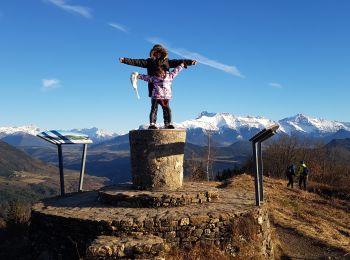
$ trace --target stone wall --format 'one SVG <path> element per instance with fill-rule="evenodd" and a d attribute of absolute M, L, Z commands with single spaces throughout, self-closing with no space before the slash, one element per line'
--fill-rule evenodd
<path fill-rule="evenodd" d="M 98 221 L 80 220 L 72 218 L 65 218 L 34 213 L 32 220 L 32 229 L 34 232 L 32 238 L 36 245 L 36 253 L 41 254 L 49 249 L 52 255 L 58 255 L 72 259 L 77 259 L 85 254 L 86 250 L 90 245 L 94 239 L 100 235 L 105 235 L 117 237 L 152 235 L 162 238 L 169 247 L 181 247 L 190 248 L 196 244 L 205 245 L 214 245 L 235 257 L 245 257 L 249 258 L 256 257 L 264 259 L 273 259 L 273 251 L 271 237 L 270 226 L 266 208 L 257 208 L 241 214 L 227 215 L 229 214 L 194 215 L 188 218 L 175 219 L 170 217 L 165 219 L 157 218 L 152 218 L 148 219 L 141 215 L 137 218 L 129 218 L 107 222 L 103 220 Z"/>

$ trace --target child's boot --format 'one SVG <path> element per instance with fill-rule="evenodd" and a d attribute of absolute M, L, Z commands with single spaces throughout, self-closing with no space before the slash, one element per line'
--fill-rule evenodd
<path fill-rule="evenodd" d="M 148 129 L 153 130 L 158 129 L 156 125 L 154 124 L 156 123 L 151 123 L 149 127 L 148 128 Z"/>
<path fill-rule="evenodd" d="M 168 129 L 175 129 L 175 127 L 170 123 L 166 124 L 165 123 L 165 128 Z"/>

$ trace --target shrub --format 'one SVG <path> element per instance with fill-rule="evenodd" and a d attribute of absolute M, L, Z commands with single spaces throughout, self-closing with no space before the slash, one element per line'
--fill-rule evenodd
<path fill-rule="evenodd" d="M 27 232 L 29 226 L 30 214 L 31 210 L 30 209 L 30 205 L 29 203 L 13 200 L 15 201 L 10 201 L 9 204 L 7 211 L 6 217 L 5 219 L 7 231 L 10 235 L 16 235 L 23 234 Z"/>

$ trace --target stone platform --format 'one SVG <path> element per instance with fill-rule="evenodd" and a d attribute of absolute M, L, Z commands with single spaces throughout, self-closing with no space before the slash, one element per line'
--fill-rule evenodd
<path fill-rule="evenodd" d="M 131 185 L 118 185 L 106 188 L 100 191 L 98 195 L 98 200 L 104 204 L 121 207 L 144 208 L 177 207 L 193 204 L 210 202 L 219 200 L 218 194 L 219 190 L 214 187 L 207 187 L 209 186 L 198 183 L 185 183 L 183 187 L 168 192 L 162 191 L 153 191 L 155 192 L 137 190 L 133 190 Z"/>
<path fill-rule="evenodd" d="M 187 193 L 213 190 L 217 191 L 217 199 L 213 199 L 204 203 L 192 203 L 179 207 L 158 207 L 154 208 L 144 207 L 137 208 L 126 205 L 113 206 L 102 203 L 99 199 L 101 192 L 97 191 L 78 193 L 65 197 L 49 199 L 36 204 L 32 208 L 31 231 L 31 238 L 38 256 L 49 249 L 52 255 L 60 255 L 64 259 L 77 259 L 95 252 L 92 246 L 101 245 L 101 236 L 117 237 L 110 241 L 111 250 L 130 243 L 120 238 L 151 235 L 157 237 L 164 242 L 165 247 L 190 247 L 196 244 L 207 244 L 214 245 L 233 256 L 242 252 L 242 243 L 248 247 L 252 247 L 251 252 L 265 259 L 269 259 L 273 255 L 267 210 L 263 207 L 259 208 L 255 207 L 254 190 L 244 190 L 244 185 L 239 188 L 220 188 L 220 183 L 202 183 L 204 184 L 191 183 L 184 185 L 182 192 Z M 116 259 L 107 255 L 100 257 L 95 259 Z M 160 256 L 165 253 L 156 253 Z M 140 256 L 145 252 L 139 252 Z M 150 247 L 145 245 L 146 250 Z M 107 238 L 103 237 L 102 242 Z M 198 190 L 193 189 L 198 186 Z"/>

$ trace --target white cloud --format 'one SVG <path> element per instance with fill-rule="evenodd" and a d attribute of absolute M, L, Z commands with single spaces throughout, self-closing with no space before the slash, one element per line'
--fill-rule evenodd
<path fill-rule="evenodd" d="M 108 23 L 108 25 L 114 28 L 124 32 L 128 32 L 129 30 L 127 27 L 121 24 L 115 23 Z"/>
<path fill-rule="evenodd" d="M 42 79 L 42 90 L 47 90 L 57 88 L 61 86 L 60 84 L 60 80 L 56 79 Z"/>
<path fill-rule="evenodd" d="M 214 60 L 208 58 L 200 54 L 195 52 L 191 52 L 187 50 L 179 48 L 175 48 L 171 47 L 163 41 L 161 39 L 153 37 L 154 38 L 149 38 L 148 41 L 154 44 L 160 44 L 167 48 L 169 51 L 182 57 L 189 59 L 197 60 L 198 62 L 223 71 L 227 73 L 231 74 L 235 76 L 244 78 L 244 77 L 237 67 L 229 65 L 224 64 Z"/>
<path fill-rule="evenodd" d="M 86 18 L 92 18 L 91 11 L 91 9 L 87 7 L 83 6 L 75 5 L 71 5 L 66 3 L 65 0 L 46 0 L 49 2 L 66 11 L 69 12 L 73 13 L 78 14 Z"/>
<path fill-rule="evenodd" d="M 272 82 L 268 84 L 270 85 L 269 86 L 276 88 L 283 88 L 283 87 L 280 83 Z"/>

